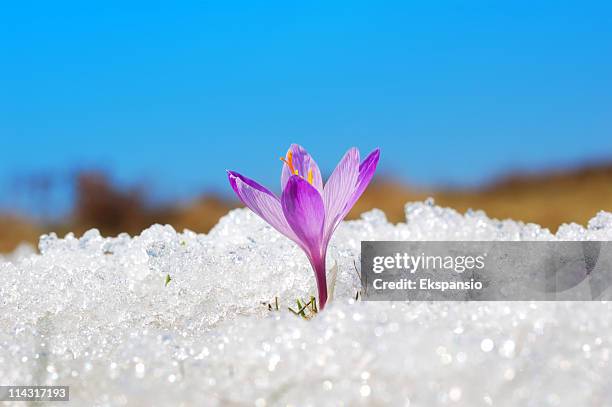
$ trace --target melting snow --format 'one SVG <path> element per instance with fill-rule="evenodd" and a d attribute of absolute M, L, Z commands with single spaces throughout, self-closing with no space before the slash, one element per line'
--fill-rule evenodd
<path fill-rule="evenodd" d="M 612 214 L 601 212 L 584 228 L 576 224 L 562 226 L 556 235 L 534 224 L 492 220 L 479 211 L 462 214 L 426 202 L 406 205 L 407 222 L 391 225 L 380 210 L 365 213 L 360 220 L 344 222 L 333 239 L 328 256 L 328 266 L 338 261 L 335 301 L 315 319 L 306 322 L 285 310 L 297 298 L 314 294 L 314 278 L 304 253 L 246 209 L 231 210 L 209 234 L 177 233 L 169 226 L 154 225 L 136 237 L 103 238 L 95 229 L 78 238 L 70 234 L 61 240 L 54 235 L 40 237 L 40 255 L 24 249 L 0 260 L 0 385 L 70 385 L 71 405 L 130 406 L 180 405 L 247 405 L 258 406 L 389 405 L 420 406 L 445 405 L 487 406 L 494 405 L 612 405 L 612 303 L 503 303 L 365 303 L 351 301 L 360 285 L 355 263 L 359 263 L 360 240 L 612 240 Z M 263 303 L 278 296 L 282 311 L 272 313 Z"/>

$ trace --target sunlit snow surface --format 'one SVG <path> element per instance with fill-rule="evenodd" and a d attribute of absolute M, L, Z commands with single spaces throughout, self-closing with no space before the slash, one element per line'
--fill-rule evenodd
<path fill-rule="evenodd" d="M 336 298 L 317 318 L 306 322 L 285 310 L 296 299 L 314 293 L 314 278 L 303 252 L 246 209 L 230 211 L 209 234 L 177 233 L 169 226 L 152 226 L 137 237 L 103 238 L 94 230 L 80 238 L 47 236 L 40 239 L 41 256 L 26 251 L 0 260 L 0 385 L 52 384 L 70 386 L 71 405 L 185 406 L 244 405 L 259 406 L 390 405 L 409 406 L 456 405 L 597 406 L 612 405 L 612 303 L 510 303 L 366 303 L 350 301 L 360 287 L 355 265 L 359 260 L 360 240 L 612 240 L 612 214 L 600 212 L 586 227 L 564 225 L 555 236 L 537 225 L 491 220 L 479 211 L 464 215 L 426 203 L 406 205 L 407 223 L 389 224 L 381 211 L 366 212 L 361 220 L 345 222 L 337 232 L 328 255 L 328 263 L 339 262 Z M 281 312 L 271 312 L 262 303 L 276 297 L 280 297 Z"/>

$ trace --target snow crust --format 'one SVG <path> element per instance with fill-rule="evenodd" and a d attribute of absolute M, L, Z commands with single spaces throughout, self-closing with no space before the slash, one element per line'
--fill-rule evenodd
<path fill-rule="evenodd" d="M 52 234 L 41 236 L 38 255 L 27 249 L 0 259 L 0 385 L 70 385 L 71 405 L 121 406 L 196 405 L 280 406 L 375 405 L 428 406 L 436 405 L 495 406 L 527 405 L 540 406 L 612 406 L 612 303 L 606 302 L 370 303 L 351 300 L 359 288 L 358 266 L 361 240 L 612 240 L 612 213 L 599 212 L 585 228 L 575 224 L 563 225 L 555 235 L 538 225 L 489 219 L 481 210 L 463 214 L 425 202 L 406 205 L 406 222 L 393 225 L 377 210 L 363 214 L 360 220 L 344 222 L 335 235 L 328 254 L 328 266 L 339 264 L 334 301 L 315 319 L 306 322 L 286 310 L 295 300 L 315 293 L 313 275 L 305 256 L 297 247 L 246 209 L 231 210 L 209 234 L 178 233 L 169 226 L 154 225 L 136 237 L 125 235 L 107 239 L 92 229 L 79 239 L 69 233 L 63 240 Z M 270 311 L 264 303 L 277 297 L 282 310 Z"/>

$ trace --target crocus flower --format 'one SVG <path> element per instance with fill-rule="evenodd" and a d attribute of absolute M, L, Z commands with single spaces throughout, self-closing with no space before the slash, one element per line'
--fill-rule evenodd
<path fill-rule="evenodd" d="M 293 143 L 284 157 L 281 178 L 282 193 L 280 198 L 268 189 L 253 180 L 233 171 L 227 171 L 230 185 L 243 203 L 278 231 L 296 243 L 306 254 L 314 271 L 318 292 L 319 308 L 323 309 L 327 300 L 326 263 L 327 248 L 333 233 L 364 191 L 374 175 L 380 154 L 379 149 L 375 149 L 360 164 L 360 155 L 357 148 L 349 148 L 324 186 L 320 170 L 313 158 L 304 148 Z"/>

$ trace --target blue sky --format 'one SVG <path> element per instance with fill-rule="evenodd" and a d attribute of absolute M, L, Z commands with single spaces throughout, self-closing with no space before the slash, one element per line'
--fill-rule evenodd
<path fill-rule="evenodd" d="M 206 190 L 227 191 L 224 169 L 234 169 L 277 187 L 281 163 L 278 158 L 292 141 L 305 145 L 316 157 L 327 174 L 347 147 L 355 145 L 366 151 L 380 145 L 382 151 L 381 172 L 421 185 L 473 184 L 516 170 L 531 170 L 612 159 L 612 6 L 603 2 L 390 2 L 178 2 L 38 2 L 5 3 L 0 13 L 0 188 L 0 205 L 16 205 L 10 194 L 17 178 L 34 173 L 58 173 L 92 167 L 109 171 L 121 183 L 147 182 L 161 198 L 188 197 Z"/>

